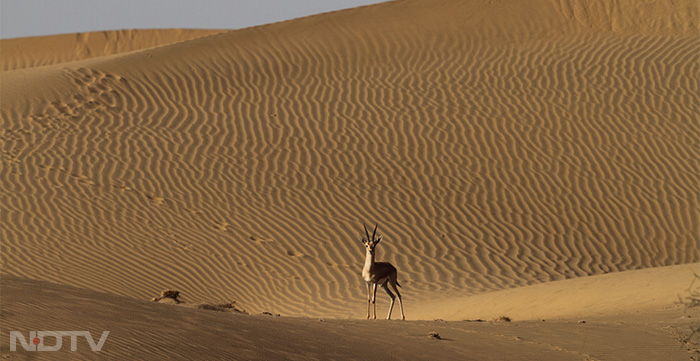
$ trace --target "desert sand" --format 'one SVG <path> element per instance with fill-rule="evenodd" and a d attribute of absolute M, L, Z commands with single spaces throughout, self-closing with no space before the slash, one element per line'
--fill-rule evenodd
<path fill-rule="evenodd" d="M 144 359 L 353 359 L 566 360 L 656 360 L 689 358 L 677 338 L 698 320 L 696 311 L 685 310 L 677 303 L 700 270 L 699 221 L 700 125 L 700 9 L 695 1 L 470 1 L 404 0 L 357 8 L 240 30 L 135 30 L 0 40 L 0 115 L 2 234 L 1 340 L 8 340 L 9 330 L 111 330 L 102 352 L 78 351 L 83 358 Z M 365 253 L 359 238 L 363 223 L 379 225 L 378 259 L 396 265 L 408 321 L 365 321 L 366 293 L 360 273 Z M 179 289 L 185 302 L 179 306 L 148 302 L 163 289 Z M 195 304 L 233 302 L 250 315 L 198 309 Z M 11 352 L 3 341 L 2 355 L 23 360 L 30 352 Z M 386 314 L 388 299 L 378 292 L 378 315 Z M 41 354 L 60 359 L 70 351 Z M 426 337 L 431 330 L 441 333 L 443 340 Z M 495 322 L 506 315 L 512 322 Z"/>

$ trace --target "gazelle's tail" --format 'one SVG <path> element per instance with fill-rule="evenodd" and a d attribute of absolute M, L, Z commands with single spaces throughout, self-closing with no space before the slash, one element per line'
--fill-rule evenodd
<path fill-rule="evenodd" d="M 398 287 L 402 287 L 399 283 L 397 279 L 395 282 Z"/>

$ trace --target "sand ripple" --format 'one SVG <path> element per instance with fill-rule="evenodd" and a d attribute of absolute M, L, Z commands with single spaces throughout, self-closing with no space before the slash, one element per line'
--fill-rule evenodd
<path fill-rule="evenodd" d="M 379 223 L 385 238 L 378 256 L 397 265 L 409 316 L 411 300 L 425 301 L 438 294 L 456 296 L 575 277 L 700 261 L 697 239 L 698 199 L 699 42 L 683 30 L 614 31 L 583 25 L 544 1 L 534 8 L 541 17 L 504 22 L 492 8 L 473 9 L 458 0 L 428 12 L 430 2 L 393 3 L 215 35 L 133 53 L 3 73 L 1 121 L 4 272 L 148 299 L 156 290 L 179 288 L 186 299 L 237 299 L 243 308 L 299 315 L 360 316 L 363 310 L 364 289 L 359 275 L 364 251 L 357 240 L 362 222 Z M 397 23 L 386 22 L 382 15 L 398 11 Z"/>

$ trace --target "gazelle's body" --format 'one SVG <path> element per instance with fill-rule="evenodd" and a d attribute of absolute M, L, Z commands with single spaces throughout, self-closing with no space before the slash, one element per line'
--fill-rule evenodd
<path fill-rule="evenodd" d="M 402 320 L 405 319 L 401 295 L 397 288 L 401 286 L 397 280 L 397 270 L 394 266 L 387 262 L 375 262 L 375 246 L 382 240 L 382 236 L 375 240 L 376 226 L 371 239 L 365 226 L 367 238 L 361 237 L 361 241 L 366 245 L 366 252 L 365 263 L 362 272 L 362 276 L 367 285 L 368 297 L 368 301 L 367 318 L 370 319 L 370 306 L 374 305 L 374 319 L 376 319 L 376 295 L 377 287 L 379 284 L 391 299 L 391 303 L 387 317 L 387 319 L 390 319 L 396 297 L 389 288 L 391 287 L 398 297 L 400 305 Z"/>

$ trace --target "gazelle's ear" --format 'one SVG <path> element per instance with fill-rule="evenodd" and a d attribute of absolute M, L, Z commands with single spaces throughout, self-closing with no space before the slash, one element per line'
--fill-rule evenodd
<path fill-rule="evenodd" d="M 360 236 L 359 239 L 361 242 L 361 243 L 365 243 L 367 242 L 365 238 L 362 236 Z"/>
<path fill-rule="evenodd" d="M 383 236 L 379 236 L 374 243 L 377 244 L 383 239 Z"/>

